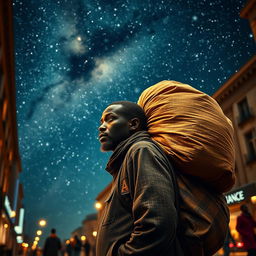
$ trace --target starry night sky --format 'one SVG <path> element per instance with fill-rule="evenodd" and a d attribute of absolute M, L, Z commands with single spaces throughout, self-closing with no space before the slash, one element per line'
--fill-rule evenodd
<path fill-rule="evenodd" d="M 86 215 L 95 212 L 94 205 L 96 195 L 111 181 L 111 177 L 104 169 L 110 154 L 100 152 L 97 138 L 99 121 L 101 113 L 108 104 L 117 100 L 128 100 L 136 102 L 141 92 L 146 88 L 162 80 L 175 80 L 189 84 L 211 95 L 217 89 L 255 54 L 255 44 L 248 21 L 240 18 L 239 13 L 246 0 L 129 0 L 13 0 L 14 16 L 15 52 L 17 98 L 17 109 L 19 144 L 23 170 L 21 177 L 25 193 L 24 203 L 26 211 L 26 232 L 34 238 L 38 219 L 45 218 L 48 222 L 40 245 L 53 226 L 62 239 L 70 237 L 70 232 L 79 226 Z"/>

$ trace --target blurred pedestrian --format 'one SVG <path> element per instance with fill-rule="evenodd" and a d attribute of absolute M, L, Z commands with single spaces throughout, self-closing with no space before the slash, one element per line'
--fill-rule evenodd
<path fill-rule="evenodd" d="M 89 256 L 91 247 L 87 239 L 86 240 L 83 246 L 85 251 L 85 256 Z"/>
<path fill-rule="evenodd" d="M 240 216 L 238 216 L 237 221 L 236 229 L 239 233 L 241 237 L 244 244 L 244 248 L 246 249 L 248 253 L 247 256 L 256 256 L 256 241 L 255 237 L 254 228 L 256 227 L 256 223 L 249 211 L 247 205 L 243 204 L 240 208 L 241 212 L 242 212 Z"/>
<path fill-rule="evenodd" d="M 52 229 L 51 232 L 50 236 L 46 239 L 43 250 L 43 256 L 58 256 L 58 252 L 61 248 L 61 242 L 59 238 L 57 237 L 56 233 L 56 229 Z"/>
<path fill-rule="evenodd" d="M 73 249 L 73 256 L 80 256 L 82 246 L 82 242 L 81 241 L 78 237 L 79 236 L 75 235 L 74 238 L 72 245 Z"/>
<path fill-rule="evenodd" d="M 67 256 L 72 256 L 72 252 L 73 250 L 70 240 L 66 240 L 66 246 L 65 251 Z"/>
<path fill-rule="evenodd" d="M 37 248 L 35 248 L 32 252 L 32 256 L 37 256 Z"/>
<path fill-rule="evenodd" d="M 65 238 L 62 242 L 61 247 L 61 251 L 60 249 L 61 254 L 60 252 L 61 256 L 65 256 L 66 250 L 66 240 Z"/>
<path fill-rule="evenodd" d="M 236 242 L 232 235 L 231 236 L 230 228 L 228 228 L 228 230 L 225 241 L 224 242 L 223 248 L 224 252 L 224 255 L 222 256 L 229 256 L 230 254 L 230 243 L 231 241 L 234 245 L 235 247 L 236 243 Z"/>

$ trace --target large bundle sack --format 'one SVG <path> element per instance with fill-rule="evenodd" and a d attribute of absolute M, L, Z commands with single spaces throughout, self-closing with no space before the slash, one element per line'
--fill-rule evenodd
<path fill-rule="evenodd" d="M 173 160 L 181 171 L 185 173 L 199 178 L 219 192 L 225 192 L 231 189 L 235 181 L 234 168 L 234 161 L 235 157 L 233 133 L 233 127 L 231 121 L 226 117 L 218 104 L 213 98 L 202 92 L 188 85 L 173 81 L 163 81 L 150 87 L 143 92 L 139 98 L 138 103 L 144 110 L 148 119 L 148 130 L 154 140 L 160 144 L 164 150 Z"/>

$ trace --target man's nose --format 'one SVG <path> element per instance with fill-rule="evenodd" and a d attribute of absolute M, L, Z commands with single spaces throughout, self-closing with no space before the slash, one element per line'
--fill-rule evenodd
<path fill-rule="evenodd" d="M 99 126 L 98 130 L 101 132 L 106 130 L 106 127 L 104 123 L 103 123 Z"/>

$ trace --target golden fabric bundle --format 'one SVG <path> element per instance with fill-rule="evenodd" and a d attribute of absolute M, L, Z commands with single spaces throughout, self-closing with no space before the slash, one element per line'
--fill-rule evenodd
<path fill-rule="evenodd" d="M 140 97 L 138 103 L 144 110 L 148 119 L 148 130 L 154 140 L 158 142 L 169 156 L 174 160 L 180 171 L 190 175 L 198 177 L 206 183 L 210 185 L 218 192 L 226 192 L 232 187 L 235 181 L 234 168 L 235 154 L 234 150 L 233 127 L 231 121 L 226 117 L 218 104 L 213 98 L 202 92 L 188 85 L 173 81 L 163 81 L 150 87 L 143 92 Z"/>

